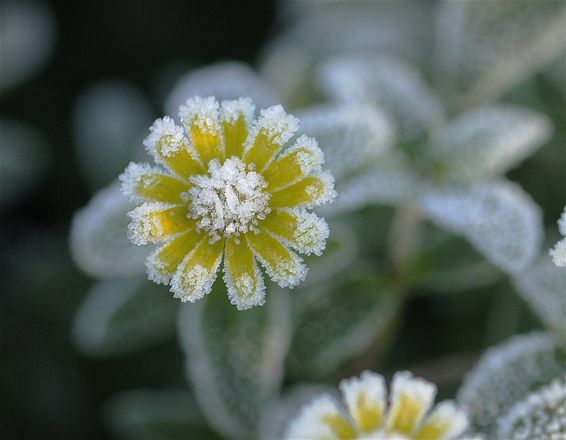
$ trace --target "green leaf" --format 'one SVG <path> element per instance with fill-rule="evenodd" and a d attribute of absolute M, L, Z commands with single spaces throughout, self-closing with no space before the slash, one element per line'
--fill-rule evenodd
<path fill-rule="evenodd" d="M 104 419 L 111 430 L 117 438 L 124 439 L 157 440 L 212 439 L 219 439 L 207 426 L 198 405 L 188 390 L 133 390 L 116 395 L 106 402 L 103 408 Z"/>
<path fill-rule="evenodd" d="M 539 252 L 542 236 L 542 222 L 540 209 L 529 196 L 519 186 L 507 181 L 495 181 L 482 183 L 469 187 L 457 187 L 449 186 L 437 188 L 431 187 L 421 198 L 421 207 L 425 215 L 436 224 L 467 239 L 475 248 L 491 262 L 506 272 L 515 273 L 526 268 Z"/>
<path fill-rule="evenodd" d="M 504 1 L 457 1 L 445 0 L 440 3 L 437 31 L 437 53 L 438 69 L 440 76 L 439 81 L 447 90 L 447 101 L 455 103 L 459 107 L 476 105 L 487 100 L 494 100 L 502 94 L 531 76 L 566 50 L 564 35 L 564 16 L 566 9 L 564 2 L 558 1 L 534 1 L 526 0 Z"/>
<path fill-rule="evenodd" d="M 487 351 L 466 378 L 458 394 L 458 401 L 467 411 L 473 427 L 480 431 L 493 434 L 496 428 L 498 419 L 510 409 L 515 403 L 524 398 L 531 392 L 536 390 L 549 383 L 563 373 L 566 363 L 566 354 L 563 349 L 550 335 L 543 333 L 532 333 L 527 335 L 517 336 L 506 342 Z"/>
<path fill-rule="evenodd" d="M 175 333 L 176 313 L 179 304 L 165 288 L 148 281 L 142 276 L 131 279 L 99 282 L 90 292 L 81 305 L 75 318 L 72 335 L 76 346 L 83 352 L 93 356 L 119 356 L 131 353 L 168 339 Z"/>
<path fill-rule="evenodd" d="M 179 336 L 186 355 L 187 373 L 195 391 L 197 399 L 209 423 L 216 430 L 227 437 L 254 438 L 258 424 L 266 405 L 278 392 L 283 373 L 283 362 L 287 352 L 290 335 L 290 307 L 288 295 L 283 289 L 268 293 L 266 305 L 245 311 L 238 311 L 228 300 L 225 286 L 221 283 L 215 283 L 212 293 L 198 303 L 183 305 L 179 318 Z"/>
<path fill-rule="evenodd" d="M 148 247 L 137 246 L 131 243 L 127 236 L 127 226 L 130 220 L 126 213 L 135 207 L 135 203 L 127 201 L 126 197 L 122 195 L 118 184 L 115 183 L 94 195 L 87 206 L 83 208 L 74 215 L 71 226 L 70 237 L 70 243 L 71 253 L 76 264 L 85 272 L 93 277 L 104 278 L 119 278 L 144 273 L 144 261 L 150 252 Z"/>
<path fill-rule="evenodd" d="M 520 272 L 513 280 L 519 294 L 539 317 L 544 324 L 552 331 L 566 340 L 566 329 L 564 324 L 564 320 L 566 315 L 566 270 L 555 266 L 549 256 L 545 255 L 524 271 Z"/>
<path fill-rule="evenodd" d="M 421 291 L 428 293 L 451 293 L 465 291 L 487 286 L 494 283 L 499 279 L 501 272 L 488 262 L 479 254 L 463 239 L 436 229 L 431 229 L 427 233 L 418 256 L 411 270 L 409 282 Z"/>
<path fill-rule="evenodd" d="M 563 376 L 535 393 L 531 393 L 528 397 L 514 405 L 511 409 L 498 423 L 498 438 L 505 439 L 527 440 L 534 439 L 557 439 L 566 438 L 566 377 Z"/>
<path fill-rule="evenodd" d="M 382 334 L 386 331 L 394 318 L 398 302 L 384 282 L 371 275 L 359 274 L 348 274 L 329 280 L 323 284 L 294 293 L 295 302 L 295 327 L 288 359 L 288 374 L 293 377 L 323 378 L 329 375 L 344 362 L 362 353 Z"/>

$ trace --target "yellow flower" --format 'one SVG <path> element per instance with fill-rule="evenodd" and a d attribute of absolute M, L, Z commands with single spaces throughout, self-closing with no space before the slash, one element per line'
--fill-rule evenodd
<path fill-rule="evenodd" d="M 340 387 L 344 400 L 344 405 L 339 404 L 333 397 L 325 394 L 304 407 L 298 417 L 292 422 L 286 435 L 287 440 L 331 439 L 342 440 L 363 439 L 367 440 L 396 439 L 440 440 L 458 438 L 467 427 L 467 419 L 464 413 L 458 410 L 452 402 L 447 401 L 441 403 L 431 410 L 437 389 L 433 384 L 412 376 L 410 372 L 398 372 L 393 378 L 388 408 L 386 390 L 383 377 L 365 370 L 360 377 L 342 381 Z"/>
<path fill-rule="evenodd" d="M 329 232 L 326 221 L 307 210 L 312 207 L 331 201 L 335 195 L 332 175 L 321 170 L 323 155 L 313 138 L 299 136 L 291 147 L 279 152 L 297 131 L 298 121 L 280 106 L 274 106 L 261 111 L 258 119 L 253 121 L 255 108 L 251 100 L 245 98 L 219 102 L 212 97 L 206 98 L 195 97 L 188 100 L 180 109 L 181 128 L 169 117 L 156 120 L 144 144 L 159 166 L 131 163 L 121 177 L 123 193 L 132 199 L 143 203 L 130 213 L 129 237 L 136 244 L 161 243 L 146 261 L 149 278 L 158 283 L 169 283 L 175 296 L 183 301 L 194 302 L 210 292 L 220 265 L 224 259 L 224 278 L 231 302 L 243 310 L 265 302 L 265 285 L 256 261 L 260 262 L 271 279 L 283 287 L 294 287 L 306 277 L 307 269 L 296 252 L 321 255 Z"/>

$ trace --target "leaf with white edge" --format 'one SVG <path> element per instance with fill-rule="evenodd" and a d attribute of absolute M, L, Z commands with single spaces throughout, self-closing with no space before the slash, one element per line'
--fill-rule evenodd
<path fill-rule="evenodd" d="M 8 206 L 37 183 L 43 171 L 47 160 L 46 143 L 42 135 L 34 129 L 12 120 L 0 119 L 0 207 Z"/>
<path fill-rule="evenodd" d="M 295 297 L 295 329 L 287 362 L 288 374 L 293 377 L 316 378 L 325 378 L 344 362 L 362 353 L 382 334 L 386 331 L 394 318 L 398 303 L 384 282 L 370 275 L 361 275 L 343 276 L 311 288 L 302 290 Z"/>
<path fill-rule="evenodd" d="M 451 180 L 462 181 L 474 181 L 504 173 L 535 152 L 550 137 L 551 127 L 549 120 L 543 115 L 523 108 L 507 106 L 478 108 L 462 115 L 450 123 L 433 137 L 427 148 L 440 176 Z"/>
<path fill-rule="evenodd" d="M 258 431 L 260 439 L 283 439 L 289 425 L 296 417 L 306 404 L 307 404 L 317 397 L 326 394 L 337 394 L 336 389 L 332 387 L 323 385 L 307 384 L 295 386 L 286 392 L 279 398 L 269 403 L 260 422 Z"/>
<path fill-rule="evenodd" d="M 237 99 L 241 97 L 250 97 L 255 104 L 260 109 L 274 105 L 280 102 L 274 92 L 262 77 L 245 63 L 234 61 L 225 61 L 192 70 L 181 77 L 176 83 L 166 100 L 165 105 L 166 114 L 177 114 L 181 105 L 185 104 L 187 99 L 194 96 L 199 96 L 203 97 L 214 96 L 219 100 L 232 99 Z"/>
<path fill-rule="evenodd" d="M 320 106 L 307 109 L 297 115 L 301 125 L 301 132 L 311 136 L 317 139 L 318 145 L 324 153 L 325 167 L 329 169 L 338 182 L 343 177 L 352 174 L 364 167 L 369 163 L 376 161 L 385 150 L 389 149 L 393 141 L 393 132 L 388 120 L 382 112 L 372 106 L 351 105 L 349 106 Z"/>
<path fill-rule="evenodd" d="M 366 103 L 375 105 L 385 111 L 396 128 L 397 137 L 403 142 L 418 141 L 443 122 L 444 116 L 442 105 L 417 72 L 411 66 L 400 60 L 383 56 L 378 58 L 365 58 L 348 56 L 333 59 L 322 65 L 319 74 L 319 79 L 324 92 L 330 97 L 342 103 Z"/>
<path fill-rule="evenodd" d="M 566 13 L 566 5 L 560 1 L 533 1 L 527 0 L 482 2 L 473 0 L 463 1 L 444 0 L 440 4 L 438 18 L 436 55 L 440 77 L 438 83 L 447 87 L 448 101 L 453 102 L 458 97 L 457 106 L 472 106 L 488 100 L 493 100 L 516 85 L 527 79 L 534 73 L 566 51 L 566 41 L 564 37 L 564 17 Z"/>
<path fill-rule="evenodd" d="M 519 186 L 507 181 L 496 181 L 478 184 L 474 186 L 450 188 L 432 187 L 424 193 L 420 201 L 421 208 L 426 216 L 439 226 L 464 237 L 482 254 L 491 262 L 506 272 L 515 273 L 527 267 L 539 251 L 542 237 L 542 222 L 540 209 Z"/>
<path fill-rule="evenodd" d="M 151 108 L 142 93 L 132 85 L 123 81 L 106 81 L 94 85 L 81 94 L 77 102 L 73 116 L 73 133 L 75 146 L 81 171 L 91 188 L 99 188 L 110 183 L 121 173 L 131 160 L 141 159 L 143 152 L 142 142 L 153 119 Z"/>
<path fill-rule="evenodd" d="M 550 330 L 561 336 L 566 340 L 566 330 L 564 322 L 566 314 L 566 270 L 556 267 L 552 262 L 550 256 L 543 256 L 531 266 L 517 274 L 513 281 L 520 295 L 529 305 Z"/>
<path fill-rule="evenodd" d="M 258 423 L 267 404 L 278 392 L 283 373 L 283 362 L 287 353 L 291 330 L 289 297 L 287 292 L 280 290 L 268 292 L 269 299 L 264 307 L 239 312 L 229 303 L 225 287 L 220 283 L 216 283 L 211 294 L 196 304 L 184 304 L 179 315 L 179 337 L 186 355 L 187 373 L 195 391 L 197 399 L 210 425 L 221 434 L 229 437 L 255 438 Z"/>
<path fill-rule="evenodd" d="M 505 439 L 523 440 L 542 439 L 557 440 L 566 438 L 566 377 L 560 377 L 547 386 L 532 394 L 512 407 L 510 411 L 499 421 L 498 438 Z"/>
<path fill-rule="evenodd" d="M 418 289 L 417 293 L 453 293 L 466 291 L 491 285 L 500 278 L 501 272 L 483 258 L 463 239 L 440 230 L 431 228 L 424 238 L 420 251 L 410 272 L 410 283 Z"/>
<path fill-rule="evenodd" d="M 320 212 L 328 216 L 341 214 L 357 210 L 373 204 L 384 205 L 395 205 L 401 201 L 413 198 L 417 193 L 419 182 L 411 170 L 405 156 L 394 150 L 388 150 L 379 159 L 360 172 L 350 177 L 336 182 L 337 197 L 332 204 L 320 208 Z"/>
<path fill-rule="evenodd" d="M 88 355 L 102 357 L 119 356 L 135 352 L 163 341 L 174 335 L 178 303 L 172 299 L 167 289 L 150 282 L 143 277 L 129 279 L 100 281 L 86 296 L 75 317 L 72 336 L 75 344 L 80 350 Z"/>
<path fill-rule="evenodd" d="M 1 3 L 0 14 L 0 59 L 2 63 L 0 87 L 0 92 L 28 78 L 38 71 L 48 60 L 55 49 L 56 33 L 55 19 L 50 9 L 41 2 L 23 1 L 6 1 Z"/>
<path fill-rule="evenodd" d="M 309 269 L 308 274 L 304 282 L 298 288 L 303 289 L 317 284 L 332 277 L 350 267 L 357 257 L 359 253 L 359 244 L 355 233 L 352 228 L 342 223 L 334 222 L 330 224 L 330 235 L 326 243 L 326 248 L 321 256 L 317 256 L 313 255 L 304 257 L 305 263 Z"/>
<path fill-rule="evenodd" d="M 510 409 L 515 403 L 534 391 L 549 383 L 564 372 L 566 356 L 563 348 L 549 335 L 541 332 L 536 332 L 526 335 L 516 336 L 502 344 L 489 349 L 482 357 L 466 378 L 458 394 L 458 402 L 468 413 L 472 427 L 482 432 L 494 434 L 498 419 Z"/>
<path fill-rule="evenodd" d="M 71 226 L 70 237 L 70 246 L 72 255 L 75 262 L 81 269 L 91 276 L 101 278 L 113 278 L 145 273 L 145 268 L 144 262 L 148 253 L 147 248 L 132 244 L 127 237 L 127 227 L 130 221 L 127 213 L 135 207 L 134 203 L 127 201 L 120 190 L 119 184 L 116 183 L 98 192 L 90 201 L 89 204 L 74 215 Z"/>
<path fill-rule="evenodd" d="M 117 438 L 125 439 L 156 440 L 203 439 L 214 439 L 219 438 L 207 427 L 203 416 L 193 396 L 186 390 L 149 390 L 141 389 L 121 393 L 114 396 L 104 404 L 103 413 L 106 423 Z"/>

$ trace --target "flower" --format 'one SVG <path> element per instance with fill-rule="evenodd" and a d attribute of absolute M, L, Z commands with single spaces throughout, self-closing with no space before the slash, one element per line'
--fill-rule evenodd
<path fill-rule="evenodd" d="M 224 259 L 224 277 L 230 300 L 240 310 L 264 304 L 265 286 L 256 261 L 260 262 L 271 279 L 283 287 L 294 287 L 306 277 L 307 269 L 296 252 L 321 255 L 330 231 L 325 220 L 310 212 L 309 208 L 331 201 L 335 197 L 333 175 L 320 169 L 324 159 L 315 139 L 300 135 L 291 147 L 279 152 L 295 133 L 299 122 L 279 105 L 262 110 L 258 119 L 252 122 L 255 108 L 250 99 L 243 98 L 219 102 L 213 97 L 193 97 L 180 107 L 181 128 L 169 116 L 155 121 L 144 144 L 159 166 L 131 162 L 121 177 L 123 194 L 142 204 L 130 212 L 129 238 L 136 244 L 161 243 L 146 261 L 149 278 L 158 283 L 169 283 L 174 296 L 184 301 L 194 302 L 210 292 L 222 259 Z"/>
<path fill-rule="evenodd" d="M 555 265 L 559 267 L 566 267 L 566 207 L 565 205 L 562 215 L 558 221 L 559 231 L 565 238 L 563 238 L 557 242 L 553 249 L 550 250 L 550 254 L 552 258 Z"/>
<path fill-rule="evenodd" d="M 329 395 L 323 395 L 304 407 L 299 415 L 290 425 L 286 435 L 287 440 L 330 439 L 444 439 L 459 437 L 467 426 L 467 417 L 449 401 L 442 402 L 429 412 L 436 393 L 436 387 L 425 380 L 413 377 L 410 372 L 397 372 L 392 382 L 388 409 L 386 401 L 386 392 L 384 378 L 380 375 L 366 370 L 359 378 L 352 378 L 341 382 L 340 387 L 344 400 L 344 407 Z"/>

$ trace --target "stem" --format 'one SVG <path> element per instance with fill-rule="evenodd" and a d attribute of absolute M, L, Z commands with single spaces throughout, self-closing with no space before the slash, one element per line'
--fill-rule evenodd
<path fill-rule="evenodd" d="M 421 239 L 422 231 L 421 224 L 422 218 L 420 212 L 412 202 L 406 202 L 397 207 L 392 223 L 389 236 L 389 260 L 396 279 L 403 279 L 409 269 Z"/>

